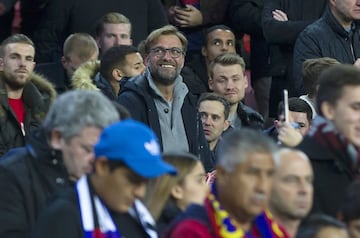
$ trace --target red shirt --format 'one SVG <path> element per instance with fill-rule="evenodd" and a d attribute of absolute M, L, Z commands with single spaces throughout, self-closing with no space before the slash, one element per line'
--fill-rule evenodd
<path fill-rule="evenodd" d="M 22 99 L 14 99 L 8 98 L 8 101 L 10 106 L 13 110 L 14 111 L 19 123 L 20 124 L 24 122 L 25 112 L 24 103 Z"/>

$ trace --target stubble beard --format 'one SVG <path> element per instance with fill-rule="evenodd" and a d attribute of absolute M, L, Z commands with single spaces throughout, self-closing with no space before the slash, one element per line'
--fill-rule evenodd
<path fill-rule="evenodd" d="M 4 76 L 4 80 L 7 86 L 13 90 L 18 90 L 24 88 L 24 87 L 29 80 L 29 76 L 17 77 L 13 75 L 5 73 Z"/>

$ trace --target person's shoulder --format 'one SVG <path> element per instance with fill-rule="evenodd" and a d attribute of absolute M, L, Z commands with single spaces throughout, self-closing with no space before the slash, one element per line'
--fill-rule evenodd
<path fill-rule="evenodd" d="M 4 171 L 8 171 L 9 173 L 13 172 L 20 173 L 24 172 L 25 173 L 28 168 L 28 164 L 29 166 L 28 160 L 30 160 L 30 156 L 26 147 L 18 147 L 10 150 L 0 158 L 0 169 Z M 19 171 L 21 170 L 22 172 Z"/>
<path fill-rule="evenodd" d="M 198 220 L 189 218 L 183 221 L 176 225 L 171 233 L 171 234 L 172 235 L 167 237 L 178 237 L 197 238 L 210 238 L 214 236 L 209 232 L 209 228 L 204 224 L 199 221 Z M 163 238 L 166 237 L 166 236 L 162 236 Z"/>

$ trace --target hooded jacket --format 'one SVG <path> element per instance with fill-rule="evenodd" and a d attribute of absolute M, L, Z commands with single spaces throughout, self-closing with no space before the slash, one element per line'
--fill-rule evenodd
<path fill-rule="evenodd" d="M 100 61 L 88 61 L 80 66 L 75 72 L 72 78 L 71 82 L 73 89 L 78 89 L 95 90 L 100 91 L 111 100 L 116 100 L 117 96 L 114 90 L 109 81 L 100 75 Z"/>
<path fill-rule="evenodd" d="M 40 75 L 33 73 L 30 78 L 29 82 L 24 86 L 22 97 L 24 104 L 25 113 L 24 124 L 25 135 L 23 134 L 22 129 L 15 114 L 15 113 L 8 103 L 8 96 L 4 79 L 4 74 L 0 72 L 0 156 L 4 155 L 10 148 L 25 146 L 26 136 L 39 127 L 41 122 L 45 117 L 48 110 L 52 102 L 56 97 L 56 92 L 52 84 Z"/>
<path fill-rule="evenodd" d="M 140 75 L 131 79 L 125 83 L 121 90 L 117 101 L 128 109 L 134 119 L 143 122 L 153 129 L 159 139 L 159 142 L 162 147 L 162 139 L 159 118 L 154 99 L 153 93 L 149 85 L 148 80 L 145 75 Z M 214 169 L 214 159 L 210 151 L 206 140 L 203 131 L 201 120 L 196 108 L 197 102 L 196 97 L 189 93 L 186 95 L 181 109 L 181 113 L 189 146 L 189 152 L 199 157 L 204 165 L 206 171 L 210 171 Z"/>

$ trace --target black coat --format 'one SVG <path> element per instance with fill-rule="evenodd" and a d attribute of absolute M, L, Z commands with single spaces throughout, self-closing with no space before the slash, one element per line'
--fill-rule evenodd
<path fill-rule="evenodd" d="M 302 142 L 298 146 L 299 149 L 306 153 L 310 160 L 314 171 L 314 201 L 311 213 L 324 213 L 336 217 L 337 214 L 342 204 L 345 192 L 348 186 L 353 180 L 354 176 L 351 167 L 351 159 L 342 151 L 338 151 L 334 152 L 316 142 L 312 137 L 306 136 Z"/>
<path fill-rule="evenodd" d="M 128 109 L 132 117 L 133 118 L 146 124 L 153 129 L 159 139 L 160 144 L 162 147 L 162 139 L 159 118 L 154 100 L 147 80 L 143 74 L 128 81 L 122 87 L 117 101 Z M 189 92 L 185 97 L 181 111 L 188 143 L 190 153 L 199 156 L 204 166 L 206 171 L 210 171 L 214 169 L 213 158 L 208 146 L 208 144 L 205 138 L 200 117 L 197 110 L 197 99 Z"/>
<path fill-rule="evenodd" d="M 30 81 L 25 86 L 22 94 L 22 98 L 24 103 L 25 114 L 24 123 L 25 136 L 24 136 L 19 122 L 13 110 L 8 102 L 8 95 L 4 81 L 4 74 L 0 73 L 0 156 L 4 155 L 8 151 L 13 148 L 24 146 L 26 141 L 26 135 L 39 128 L 42 121 L 45 117 L 48 110 L 52 102 L 56 98 L 56 93 L 52 85 L 43 78 L 35 74 L 32 75 Z"/>
<path fill-rule="evenodd" d="M 40 212 L 47 206 L 48 202 L 54 195 L 71 187 L 66 169 L 63 163 L 61 153 L 50 148 L 46 141 L 43 131 L 39 130 L 30 137 L 28 146 L 11 151 L 0 160 L 0 189 L 1 193 L 0 200 L 0 237 L 13 238 L 19 238 L 30 237 L 30 234 L 38 218 Z"/>
<path fill-rule="evenodd" d="M 327 10 L 324 14 L 322 18 L 307 27 L 300 35 L 296 43 L 294 51 L 294 63 L 293 68 L 294 72 L 293 77 L 295 81 L 296 91 L 300 94 L 307 94 L 304 91 L 301 72 L 302 72 L 302 65 L 305 60 L 314 58 L 327 57 L 333 58 L 344 64 L 353 64 L 356 59 L 360 57 L 360 22 L 354 22 L 352 28 L 351 33 L 348 32 L 343 28 L 332 14 L 330 10 Z"/>
<path fill-rule="evenodd" d="M 271 76 L 285 77 L 285 79 L 290 80 L 292 75 L 292 68 L 293 50 L 297 37 L 305 28 L 305 27 L 321 17 L 327 4 L 328 0 L 268 0 L 264 1 L 263 20 L 263 30 L 265 38 L 270 45 L 271 67 L 270 72 Z M 278 21 L 273 18 L 272 11 L 276 9 L 281 10 L 287 14 L 288 21 Z"/>

